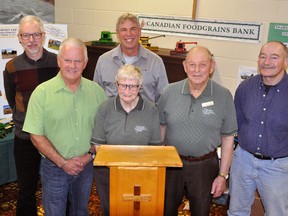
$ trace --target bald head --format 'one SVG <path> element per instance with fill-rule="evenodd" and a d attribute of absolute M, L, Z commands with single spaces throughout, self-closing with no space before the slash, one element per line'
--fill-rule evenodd
<path fill-rule="evenodd" d="M 213 61 L 213 56 L 209 49 L 203 46 L 201 46 L 197 45 L 199 46 L 194 46 L 194 47 L 190 49 L 186 56 L 185 61 L 186 61 L 194 55 L 196 54 L 199 55 L 203 56 L 205 59 L 205 55 L 210 61 Z"/>

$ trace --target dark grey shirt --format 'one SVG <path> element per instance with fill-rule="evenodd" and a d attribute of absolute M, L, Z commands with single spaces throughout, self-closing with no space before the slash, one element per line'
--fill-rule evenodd
<path fill-rule="evenodd" d="M 221 136 L 232 135 L 237 132 L 237 124 L 234 104 L 232 96 L 228 89 L 223 87 L 211 80 L 209 80 L 207 85 L 202 94 L 196 99 L 191 95 L 188 82 L 188 78 L 184 80 L 170 84 L 164 91 L 159 100 L 158 105 L 160 116 L 160 123 L 167 126 L 165 140 L 166 145 L 170 145 L 175 146 L 180 154 L 186 156 L 190 155 L 195 157 L 204 155 L 212 151 L 216 148 L 221 145 Z"/>
<path fill-rule="evenodd" d="M 97 113 L 95 121 L 95 128 L 93 133 L 91 142 L 94 143 L 102 144 L 143 145 L 153 144 L 154 145 L 162 144 L 160 129 L 159 116 L 158 111 L 154 104 L 146 99 L 140 96 L 137 106 L 130 112 L 126 113 L 122 106 L 121 107 L 119 96 L 108 98 L 108 99 L 102 103 Z"/>

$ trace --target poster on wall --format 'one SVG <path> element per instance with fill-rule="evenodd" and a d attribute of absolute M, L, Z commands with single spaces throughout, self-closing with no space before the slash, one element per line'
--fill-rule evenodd
<path fill-rule="evenodd" d="M 245 80 L 250 78 L 258 74 L 257 67 L 240 66 L 238 70 L 238 85 Z"/>
<path fill-rule="evenodd" d="M 12 115 L 12 111 L 9 106 L 6 98 L 5 93 L 3 81 L 3 72 L 5 68 L 6 63 L 13 58 L 23 53 L 23 49 L 17 38 L 18 30 L 18 24 L 13 24 L 9 25 L 0 25 L 0 48 L 1 52 L 0 65 L 0 119 L 11 119 Z M 61 24 L 44 24 L 45 32 L 46 32 L 46 36 L 44 44 L 44 48 L 49 51 L 57 54 L 61 43 L 67 36 L 67 25 Z"/>
<path fill-rule="evenodd" d="M 0 0 L 0 24 L 18 24 L 21 18 L 27 15 L 33 15 L 38 17 L 41 19 L 43 23 L 54 23 L 55 21 L 55 0 Z"/>
<path fill-rule="evenodd" d="M 268 41 L 279 41 L 283 43 L 287 46 L 288 46 L 288 24 L 286 23 L 270 23 L 268 37 Z"/>

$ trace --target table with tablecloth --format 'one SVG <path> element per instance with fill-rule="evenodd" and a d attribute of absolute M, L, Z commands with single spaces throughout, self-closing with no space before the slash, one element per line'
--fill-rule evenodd
<path fill-rule="evenodd" d="M 0 185 L 10 182 L 15 181 L 17 177 L 16 176 L 16 171 L 14 157 L 14 152 L 13 154 L 14 148 L 14 133 L 12 132 L 8 134 L 5 137 L 0 139 Z"/>

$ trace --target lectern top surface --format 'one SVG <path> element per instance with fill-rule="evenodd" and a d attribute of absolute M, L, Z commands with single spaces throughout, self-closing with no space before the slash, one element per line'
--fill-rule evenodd
<path fill-rule="evenodd" d="M 182 162 L 179 156 L 175 147 L 171 146 L 148 146 L 126 145 L 102 145 L 98 148 L 96 156 L 94 160 L 94 166 L 144 166 L 153 167 L 151 166 L 166 167 L 182 167 Z"/>

